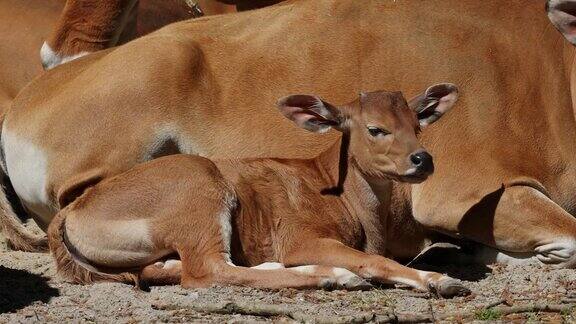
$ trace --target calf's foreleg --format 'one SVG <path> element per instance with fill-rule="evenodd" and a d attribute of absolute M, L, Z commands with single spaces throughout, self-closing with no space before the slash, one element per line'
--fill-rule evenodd
<path fill-rule="evenodd" d="M 438 273 L 422 271 L 406 267 L 394 261 L 381 256 L 368 254 L 349 247 L 334 239 L 314 239 L 306 242 L 288 252 L 283 261 L 288 266 L 295 266 L 305 264 L 314 264 L 344 268 L 364 278 L 382 283 L 393 284 L 404 284 L 423 291 L 433 291 L 444 297 L 469 294 L 469 290 L 463 286 L 460 281 Z"/>

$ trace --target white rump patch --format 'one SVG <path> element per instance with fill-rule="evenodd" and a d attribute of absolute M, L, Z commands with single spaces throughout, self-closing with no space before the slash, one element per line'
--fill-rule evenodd
<path fill-rule="evenodd" d="M 67 217 L 66 222 L 66 235 L 70 244 L 85 258 L 93 263 L 113 267 L 130 267 L 146 265 L 170 253 L 170 250 L 161 251 L 156 249 L 150 233 L 148 220 L 144 219 L 124 220 L 90 221 L 83 217 Z M 168 269 L 179 265 L 180 260 L 168 260 L 163 263 L 163 268 Z"/>
<path fill-rule="evenodd" d="M 91 53 L 85 51 L 74 55 L 68 56 L 61 56 L 54 51 L 45 41 L 41 48 L 40 53 L 41 61 L 43 66 L 45 70 L 49 70 L 57 66 L 76 59 L 84 56 Z"/>
<path fill-rule="evenodd" d="M 26 140 L 12 134 L 4 127 L 2 138 L 2 144 L 5 155 L 7 172 L 11 180 L 15 191 L 26 209 L 33 214 L 40 217 L 39 222 L 48 225 L 56 212 L 49 198 L 46 187 L 47 186 L 48 168 L 47 155 L 36 145 Z"/>

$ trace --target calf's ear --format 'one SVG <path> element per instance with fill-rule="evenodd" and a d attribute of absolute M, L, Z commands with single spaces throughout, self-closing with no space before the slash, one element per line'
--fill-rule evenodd
<path fill-rule="evenodd" d="M 548 16 L 553 25 L 559 30 L 570 43 L 576 45 L 576 1 L 574 0 L 570 1 L 568 0 L 549 0 L 546 5 L 546 9 L 548 13 Z"/>
<path fill-rule="evenodd" d="M 338 127 L 341 123 L 341 114 L 338 108 L 324 101 L 318 97 L 313 95 L 293 95 L 282 98 L 277 102 L 277 106 L 281 113 L 287 118 L 291 120 L 300 127 L 312 132 L 323 133 L 327 131 L 332 127 Z"/>
<path fill-rule="evenodd" d="M 440 83 L 442 84 L 437 84 L 430 87 L 423 93 L 410 100 L 409 106 L 417 115 L 421 127 L 425 127 L 435 122 L 453 107 L 458 98 L 458 89 L 454 84 L 448 83 Z"/>

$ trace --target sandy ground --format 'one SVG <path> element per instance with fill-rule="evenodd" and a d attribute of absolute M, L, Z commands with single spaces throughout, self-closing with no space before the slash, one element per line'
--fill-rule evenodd
<path fill-rule="evenodd" d="M 419 265 L 426 268 L 448 273 L 455 277 L 463 279 L 473 292 L 471 296 L 447 300 L 411 290 L 389 287 L 381 287 L 361 292 L 331 291 L 300 291 L 289 289 L 277 291 L 266 291 L 240 287 L 216 287 L 208 289 L 185 290 L 178 287 L 154 287 L 148 292 L 141 291 L 127 285 L 103 283 L 86 286 L 68 284 L 58 279 L 50 255 L 9 251 L 2 239 L 0 245 L 0 323 L 69 322 L 129 323 L 140 322 L 259 322 L 263 321 L 284 322 L 400 322 L 409 320 L 417 322 L 436 321 L 440 322 L 503 321 L 517 321 L 576 322 L 576 285 L 576 270 L 555 270 L 537 265 L 508 267 L 466 265 L 447 267 Z M 546 308 L 550 311 L 537 311 Z"/>

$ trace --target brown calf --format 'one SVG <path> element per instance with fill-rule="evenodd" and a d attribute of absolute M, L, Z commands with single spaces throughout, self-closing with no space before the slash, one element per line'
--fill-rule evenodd
<path fill-rule="evenodd" d="M 128 273 L 109 275 L 105 273 L 131 269 L 144 280 L 160 283 L 181 282 L 184 287 L 203 287 L 215 284 L 238 284 L 268 288 L 325 286 L 327 276 L 337 283 L 339 270 L 328 271 L 311 267 L 267 271 L 233 266 L 230 261 L 250 267 L 265 262 L 279 262 L 288 267 L 308 265 L 343 268 L 363 278 L 383 283 L 405 284 L 417 289 L 435 291 L 442 296 L 448 297 L 469 292 L 459 281 L 440 274 L 410 269 L 382 256 L 384 226 L 378 214 L 379 202 L 365 178 L 382 182 L 394 180 L 417 183 L 425 180 L 433 171 L 432 157 L 422 148 L 416 136 L 420 129 L 435 121 L 456 102 L 457 88 L 449 83 L 432 87 L 408 105 L 401 93 L 381 91 L 363 94 L 356 101 L 341 107 L 334 106 L 315 96 L 295 95 L 279 100 L 279 110 L 299 126 L 313 132 L 322 133 L 333 127 L 343 133 L 343 138 L 313 159 L 255 159 L 214 161 L 192 155 L 176 155 L 141 164 L 126 172 L 101 182 L 60 212 L 49 228 L 50 247 L 56 257 L 59 270 L 67 277 L 83 283 L 99 280 L 134 281 Z M 182 261 L 176 265 L 160 266 L 154 263 L 176 252 Z M 294 271 L 305 272 L 297 276 Z"/>

